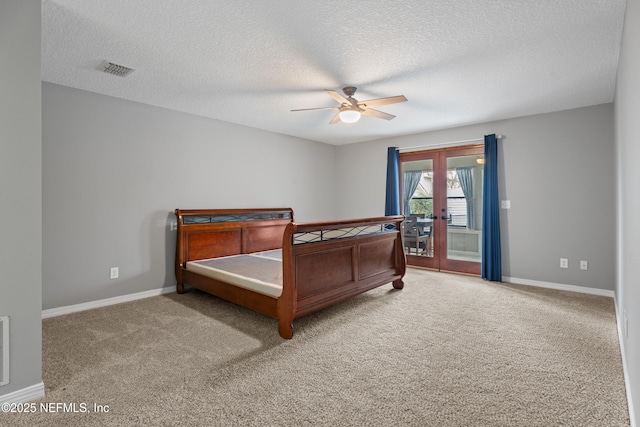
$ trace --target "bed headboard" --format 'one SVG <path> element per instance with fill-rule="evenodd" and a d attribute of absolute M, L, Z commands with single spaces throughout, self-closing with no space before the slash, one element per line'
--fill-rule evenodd
<path fill-rule="evenodd" d="M 293 210 L 289 208 L 266 208 L 264 209 L 228 209 L 186 210 L 176 209 L 177 229 L 176 262 L 178 266 L 183 266 L 188 261 L 264 251 L 282 247 L 284 229 L 293 219 Z"/>

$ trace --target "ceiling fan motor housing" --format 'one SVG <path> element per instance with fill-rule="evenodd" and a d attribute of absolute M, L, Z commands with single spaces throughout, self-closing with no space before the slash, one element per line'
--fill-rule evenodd
<path fill-rule="evenodd" d="M 348 86 L 343 88 L 343 91 L 348 97 L 352 97 L 355 93 L 357 89 L 356 87 L 352 86 Z"/>

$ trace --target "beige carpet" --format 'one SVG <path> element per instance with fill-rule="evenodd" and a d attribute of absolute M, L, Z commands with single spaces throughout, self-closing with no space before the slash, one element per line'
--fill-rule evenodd
<path fill-rule="evenodd" d="M 16 426 L 131 426 L 535 426 L 625 426 L 629 423 L 613 303 L 609 298 L 514 285 L 490 283 L 476 278 L 410 269 L 404 290 L 396 291 L 389 284 L 321 312 L 296 320 L 293 340 L 283 340 L 277 335 L 277 321 L 196 291 L 183 295 L 174 294 L 43 320 L 43 360 L 46 397 L 37 403 L 67 403 L 92 411 L 96 403 L 109 411 L 105 413 L 0 414 L 0 424 Z"/>

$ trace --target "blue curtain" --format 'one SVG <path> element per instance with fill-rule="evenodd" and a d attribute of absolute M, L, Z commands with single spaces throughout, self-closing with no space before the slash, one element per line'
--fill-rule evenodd
<path fill-rule="evenodd" d="M 402 195 L 403 215 L 408 216 L 411 214 L 410 201 L 418 186 L 423 173 L 420 169 L 419 171 L 410 171 L 404 172 L 403 177 L 403 190 Z"/>
<path fill-rule="evenodd" d="M 482 278 L 492 281 L 502 281 L 500 233 L 499 203 L 498 184 L 498 148 L 496 135 L 493 134 L 484 136 L 484 156 L 485 160 L 483 182 L 482 229 L 482 251 L 481 274 Z"/>
<path fill-rule="evenodd" d="M 469 229 L 477 229 L 476 220 L 476 212 L 473 181 L 473 169 L 470 167 L 457 167 L 456 171 L 460 185 L 464 195 L 466 203 L 466 210 L 467 216 L 466 227 Z"/>
<path fill-rule="evenodd" d="M 388 147 L 387 164 L 386 188 L 385 209 L 385 216 L 389 216 L 400 215 L 399 180 L 399 165 L 400 167 L 399 155 L 397 147 Z"/>

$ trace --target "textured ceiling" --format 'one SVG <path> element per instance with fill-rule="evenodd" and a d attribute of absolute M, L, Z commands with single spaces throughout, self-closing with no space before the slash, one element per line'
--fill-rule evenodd
<path fill-rule="evenodd" d="M 299 137 L 337 145 L 612 102 L 626 0 L 406 0 L 402 1 L 298 0 L 42 0 L 42 77 L 43 81 Z M 328 124 L 336 112 L 332 110 L 289 112 L 293 109 L 337 106 L 322 89 L 340 90 L 348 84 L 359 87 L 355 97 L 360 100 L 404 94 L 409 102 L 376 108 L 398 117 L 390 121 L 365 116 L 356 124 Z M 96 71 L 103 59 L 135 69 L 125 79 Z"/>

